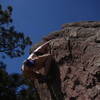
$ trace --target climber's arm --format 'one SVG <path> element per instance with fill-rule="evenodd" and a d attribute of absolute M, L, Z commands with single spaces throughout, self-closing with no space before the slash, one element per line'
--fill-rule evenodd
<path fill-rule="evenodd" d="M 34 49 L 34 54 L 38 55 L 38 53 L 45 53 L 48 47 L 51 40 L 47 42 L 40 46 L 35 50 Z"/>
<path fill-rule="evenodd" d="M 31 59 L 37 56 L 33 53 L 31 53 L 29 57 L 26 59 Z"/>
<path fill-rule="evenodd" d="M 46 54 L 36 57 L 33 59 L 31 59 L 41 63 L 45 63 L 45 62 L 47 59 L 52 57 L 52 55 L 50 54 Z"/>

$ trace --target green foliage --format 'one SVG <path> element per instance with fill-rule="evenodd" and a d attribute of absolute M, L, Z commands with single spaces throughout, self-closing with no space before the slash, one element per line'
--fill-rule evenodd
<path fill-rule="evenodd" d="M 23 55 L 24 53 L 24 49 L 25 51 L 26 46 L 33 44 L 32 43 L 29 37 L 24 35 L 25 34 L 21 32 L 17 32 L 12 24 L 12 17 L 11 19 L 12 12 L 13 10 L 11 6 L 7 6 L 9 7 L 5 10 L 3 9 L 1 5 L 0 6 L 0 52 L 1 52 L 9 56 L 10 57 L 19 57 Z"/>
<path fill-rule="evenodd" d="M 2 57 L 2 59 L 0 60 L 4 59 L 6 54 L 9 57 L 13 58 L 14 57 L 19 57 L 23 55 L 26 47 L 29 45 L 33 44 L 32 43 L 29 37 L 24 35 L 24 33 L 20 32 L 18 32 L 16 31 L 14 26 L 12 25 L 12 21 L 13 21 L 11 17 L 13 9 L 11 6 L 9 6 L 4 10 L 1 4 L 0 7 L 0 54 Z M 33 91 L 34 89 L 29 81 L 26 81 L 23 76 L 19 74 L 15 74 L 9 75 L 6 71 L 6 63 L 5 65 L 1 60 L 0 62 L 0 100 L 37 100 L 36 97 L 35 92 Z"/>
<path fill-rule="evenodd" d="M 7 100 L 5 99 L 10 100 L 32 100 L 30 99 L 34 100 L 38 100 L 34 98 L 36 98 L 35 93 L 33 90 L 34 88 L 33 89 L 30 83 L 31 82 L 27 82 L 22 75 L 16 74 L 9 75 L 6 71 L 5 69 L 1 68 L 0 69 L 0 100 Z"/>

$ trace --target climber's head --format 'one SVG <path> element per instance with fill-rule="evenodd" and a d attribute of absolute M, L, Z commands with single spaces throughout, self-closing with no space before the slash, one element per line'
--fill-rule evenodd
<path fill-rule="evenodd" d="M 23 73 L 27 73 L 27 74 L 32 72 L 35 66 L 35 62 L 36 61 L 32 60 L 26 59 L 28 60 L 25 60 L 23 64 L 21 69 Z"/>
<path fill-rule="evenodd" d="M 35 62 L 35 60 L 32 60 L 28 59 L 24 61 L 23 66 L 25 66 L 21 69 L 24 70 L 25 67 L 30 68 L 34 68 Z"/>
<path fill-rule="evenodd" d="M 28 59 L 24 61 L 24 66 L 30 67 L 28 68 L 34 67 L 35 61 L 36 60 L 32 60 Z"/>

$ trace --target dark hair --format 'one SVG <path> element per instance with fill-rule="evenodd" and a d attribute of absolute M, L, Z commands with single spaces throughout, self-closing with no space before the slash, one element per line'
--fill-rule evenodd
<path fill-rule="evenodd" d="M 28 59 L 24 61 L 24 65 L 28 67 L 34 67 L 35 64 L 35 60 L 30 60 Z"/>

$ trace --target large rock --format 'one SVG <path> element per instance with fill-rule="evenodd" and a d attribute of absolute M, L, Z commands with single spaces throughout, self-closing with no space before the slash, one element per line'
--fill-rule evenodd
<path fill-rule="evenodd" d="M 50 42 L 51 49 L 52 50 L 50 50 L 53 55 L 56 62 L 51 70 L 50 75 L 52 77 L 51 81 L 47 84 L 41 84 L 37 86 L 36 85 L 38 91 L 41 95 L 40 99 L 43 100 L 100 100 L 100 22 L 88 21 L 86 22 L 82 22 L 66 24 L 62 25 L 62 29 L 60 31 L 56 32 L 54 32 L 45 37 L 44 37 L 42 42 L 37 44 L 39 45 L 43 42 L 45 42 L 52 39 L 51 44 Z M 33 51 L 36 46 L 33 46 L 32 51 Z"/>

